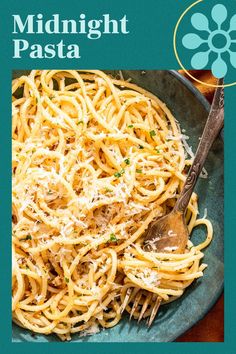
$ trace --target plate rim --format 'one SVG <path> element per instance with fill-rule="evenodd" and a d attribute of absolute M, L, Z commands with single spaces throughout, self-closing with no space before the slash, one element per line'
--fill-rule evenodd
<path fill-rule="evenodd" d="M 168 72 L 178 80 L 192 92 L 197 98 L 204 107 L 208 113 L 209 114 L 211 106 L 207 99 L 205 97 L 192 83 L 189 79 L 185 77 L 176 70 L 167 70 Z"/>

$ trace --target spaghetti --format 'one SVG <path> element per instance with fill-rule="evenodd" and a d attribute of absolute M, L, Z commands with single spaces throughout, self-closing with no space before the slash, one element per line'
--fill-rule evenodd
<path fill-rule="evenodd" d="M 207 219 L 197 219 L 198 210 L 197 195 L 193 193 L 186 215 L 189 232 L 197 225 L 204 224 L 208 230 L 206 240 L 195 247 L 189 239 L 185 254 L 145 252 L 142 247 L 144 231 L 154 219 L 167 213 L 173 208 L 186 178 L 185 167 L 191 164 L 183 147 L 182 136 L 177 123 L 168 108 L 154 95 L 129 82 L 112 78 L 100 71 L 87 71 L 33 70 L 30 74 L 13 80 L 12 88 L 13 94 L 12 125 L 13 147 L 13 176 L 12 189 L 13 211 L 13 247 L 12 256 L 13 298 L 12 303 L 13 319 L 15 323 L 34 332 L 46 334 L 55 333 L 63 340 L 70 340 L 72 333 L 96 333 L 98 326 L 109 328 L 120 322 L 122 305 L 130 313 L 130 304 L 124 304 L 127 288 L 134 288 L 136 293 L 144 289 L 147 295 L 156 293 L 165 304 L 181 296 L 186 288 L 197 278 L 202 276 L 206 265 L 200 263 L 203 256 L 202 250 L 210 243 L 212 236 L 212 225 Z M 149 316 L 151 310 L 149 305 L 143 317 Z M 135 319 L 139 317 L 139 309 L 134 314 Z"/>

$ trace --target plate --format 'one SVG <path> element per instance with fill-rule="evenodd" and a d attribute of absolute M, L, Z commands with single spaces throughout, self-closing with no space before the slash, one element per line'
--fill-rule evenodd
<path fill-rule="evenodd" d="M 208 175 L 207 179 L 199 178 L 196 189 L 199 197 L 199 213 L 201 217 L 204 213 L 204 209 L 207 208 L 208 218 L 213 222 L 214 234 L 213 241 L 205 251 L 204 263 L 208 263 L 208 267 L 204 272 L 204 276 L 193 283 L 186 291 L 183 296 L 174 302 L 161 307 L 159 313 L 150 329 L 147 328 L 144 322 L 138 323 L 134 320 L 129 321 L 128 316 L 124 316 L 118 325 L 110 329 L 102 330 L 93 336 L 81 337 L 77 334 L 72 336 L 72 342 L 172 342 L 196 323 L 208 312 L 222 292 L 224 275 L 223 266 L 223 224 L 224 220 L 223 213 L 223 184 L 223 141 L 219 135 L 212 148 L 205 165 Z M 188 142 L 195 152 L 210 108 L 208 103 L 204 97 L 190 82 L 175 71 L 124 71 L 122 73 L 126 79 L 131 78 L 133 82 L 155 94 L 167 105 L 189 137 Z M 58 338 L 54 335 L 47 336 L 34 334 L 13 324 L 13 342 L 59 342 Z M 199 242 L 205 237 L 204 228 L 199 227 L 194 230 L 191 239 L 195 242 Z M 14 77 L 20 76 L 24 72 L 14 71 Z M 118 74 L 118 71 L 106 71 L 114 76 Z"/>

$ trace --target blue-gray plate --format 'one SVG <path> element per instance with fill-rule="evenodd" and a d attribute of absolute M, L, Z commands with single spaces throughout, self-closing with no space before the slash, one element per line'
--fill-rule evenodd
<path fill-rule="evenodd" d="M 199 212 L 201 217 L 204 213 L 204 207 L 208 212 L 208 218 L 212 221 L 214 229 L 214 238 L 211 244 L 205 251 L 204 263 L 208 264 L 203 277 L 194 282 L 180 299 L 170 304 L 161 307 L 159 313 L 150 329 L 143 323 L 139 324 L 134 320 L 129 321 L 125 315 L 118 325 L 110 329 L 102 330 L 93 336 L 81 337 L 75 334 L 72 338 L 72 342 L 169 342 L 173 341 L 201 319 L 211 308 L 221 293 L 223 288 L 223 212 L 223 142 L 220 136 L 214 144 L 208 157 L 205 167 L 208 173 L 208 179 L 199 179 L 196 189 L 199 197 Z M 189 136 L 189 145 L 195 150 L 202 132 L 210 108 L 208 103 L 201 93 L 186 79 L 174 71 L 127 71 L 122 71 L 125 78 L 131 78 L 133 82 L 155 94 L 170 108 L 176 118 L 180 122 L 181 128 L 186 130 L 185 134 Z M 35 342 L 54 342 L 59 340 L 56 336 L 52 335 L 47 336 L 34 334 L 13 324 L 13 342 L 20 342 L 26 341 Z M 193 231 L 192 240 L 197 243 L 205 237 L 204 228 L 198 228 Z M 22 72 L 14 72 L 15 77 L 22 75 Z M 117 75 L 118 71 L 109 71 L 113 76 Z"/>

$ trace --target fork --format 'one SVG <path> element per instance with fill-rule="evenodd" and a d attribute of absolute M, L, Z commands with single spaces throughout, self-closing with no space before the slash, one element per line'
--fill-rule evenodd
<path fill-rule="evenodd" d="M 129 303 L 133 302 L 133 304 L 130 312 L 130 316 L 129 320 L 131 320 L 133 316 L 138 318 L 138 324 L 142 319 L 147 318 L 147 326 L 150 327 L 156 315 L 161 304 L 161 298 L 155 294 L 154 294 L 142 289 L 129 287 L 127 290 L 124 301 L 122 304 L 121 309 L 121 314 L 124 311 Z M 140 310 L 138 315 L 135 314 L 139 308 L 140 306 Z"/>
<path fill-rule="evenodd" d="M 196 153 L 194 160 L 190 169 L 181 193 L 172 211 L 165 216 L 153 222 L 145 232 L 144 251 L 164 252 L 181 253 L 185 250 L 189 236 L 185 217 L 185 213 L 198 178 L 211 147 L 223 126 L 224 118 L 224 101 L 223 78 L 218 81 L 219 88 L 216 89 L 211 109 L 199 144 Z M 130 314 L 130 320 L 139 308 L 140 312 L 138 319 L 138 323 L 143 318 L 150 317 L 146 320 L 149 328 L 154 320 L 162 301 L 161 297 L 143 290 L 135 288 L 128 288 L 121 311 L 123 311 L 130 302 L 134 302 Z M 140 303 L 143 296 L 147 296 L 145 300 Z M 148 314 L 147 310 L 150 305 Z"/>

